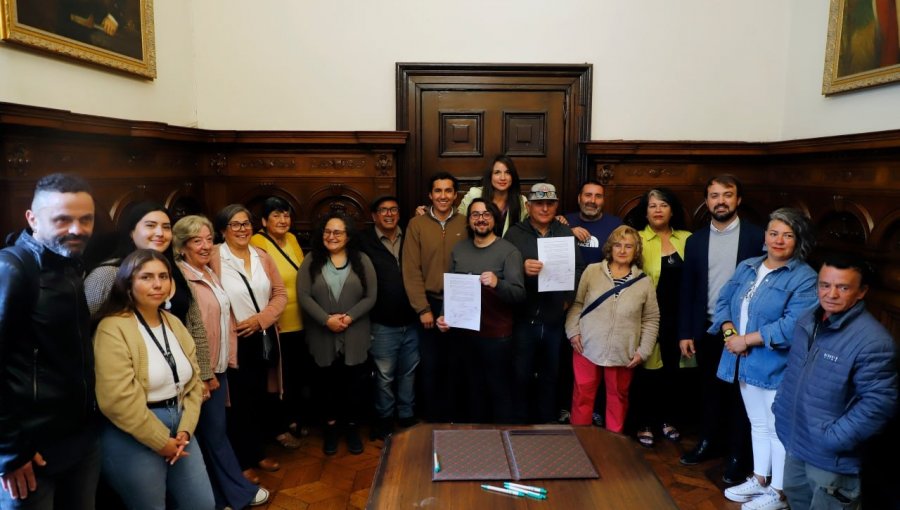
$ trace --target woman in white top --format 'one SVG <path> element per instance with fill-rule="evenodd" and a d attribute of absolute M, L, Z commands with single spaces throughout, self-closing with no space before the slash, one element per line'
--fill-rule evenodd
<path fill-rule="evenodd" d="M 243 470 L 257 468 L 275 472 L 281 467 L 276 461 L 264 457 L 264 440 L 278 435 L 271 427 L 271 420 L 265 418 L 274 414 L 273 404 L 281 389 L 281 363 L 276 324 L 285 307 L 287 299 L 283 281 L 272 258 L 265 251 L 249 245 L 253 232 L 250 212 L 241 204 L 231 204 L 222 209 L 214 218 L 214 226 L 225 241 L 212 249 L 210 265 L 218 277 L 229 299 L 236 323 L 237 345 L 237 368 L 229 368 L 231 412 L 228 417 L 228 434 Z"/>
<path fill-rule="evenodd" d="M 171 291 L 171 268 L 165 256 L 154 250 L 140 249 L 125 257 L 118 271 L 109 298 L 100 311 L 103 318 L 98 327 L 94 341 L 97 403 L 109 422 L 101 433 L 104 475 L 130 509 L 165 509 L 167 498 L 174 501 L 177 507 L 213 510 L 215 503 L 202 455 L 191 437 L 198 419 L 204 386 L 200 380 L 193 340 L 187 330 L 176 317 L 160 309 Z"/>

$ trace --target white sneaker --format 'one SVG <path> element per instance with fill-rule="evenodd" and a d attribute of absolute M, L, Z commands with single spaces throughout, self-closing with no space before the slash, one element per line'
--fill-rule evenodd
<path fill-rule="evenodd" d="M 258 491 L 250 503 L 250 506 L 258 506 L 266 503 L 269 499 L 269 492 L 267 489 L 260 487 Z"/>
<path fill-rule="evenodd" d="M 750 501 L 743 504 L 741 508 L 743 510 L 783 510 L 789 508 L 788 502 L 784 499 L 781 496 L 778 492 L 767 486 L 767 492 L 764 494 L 755 498 Z"/>
<path fill-rule="evenodd" d="M 768 488 L 760 485 L 755 475 L 751 475 L 746 481 L 741 484 L 728 488 L 724 492 L 725 497 L 732 501 L 744 503 L 749 501 L 768 492 Z"/>

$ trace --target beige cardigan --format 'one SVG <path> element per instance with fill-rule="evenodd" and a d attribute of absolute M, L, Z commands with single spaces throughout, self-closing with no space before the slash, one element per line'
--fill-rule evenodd
<path fill-rule="evenodd" d="M 107 317 L 99 323 L 94 339 L 96 386 L 97 401 L 101 411 L 114 425 L 154 451 L 162 449 L 170 438 L 169 428 L 156 417 L 147 406 L 147 395 L 149 384 L 148 352 L 137 322 L 132 313 Z M 193 371 L 191 379 L 186 383 L 183 401 L 184 410 L 177 430 L 193 434 L 200 412 L 202 388 L 197 362 L 194 342 L 190 334 L 178 319 L 167 312 L 163 312 L 166 323 L 174 333 L 186 357 L 190 360 Z"/>
<path fill-rule="evenodd" d="M 599 263 L 590 264 L 584 272 L 579 284 L 575 299 L 567 314 L 566 327 L 567 339 L 580 334 L 585 357 L 597 366 L 627 366 L 635 352 L 639 352 L 643 361 L 649 358 L 656 342 L 659 325 L 659 310 L 654 286 L 651 278 L 644 278 L 622 291 L 618 297 L 611 296 L 583 318 L 579 318 L 582 309 L 615 285 L 608 272 L 608 262 L 604 260 Z M 637 266 L 632 266 L 631 270 L 634 278 L 643 273 Z"/>

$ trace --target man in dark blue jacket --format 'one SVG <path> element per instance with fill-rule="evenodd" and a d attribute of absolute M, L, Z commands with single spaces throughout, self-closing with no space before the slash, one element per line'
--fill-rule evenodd
<path fill-rule="evenodd" d="M 844 254 L 827 256 L 818 275 L 819 308 L 812 314 L 800 319 L 796 327 L 784 379 L 778 389 L 774 405 L 776 431 L 786 450 L 784 489 L 792 510 L 828 508 L 858 508 L 860 500 L 860 458 L 862 445 L 886 424 L 896 410 L 898 395 L 898 379 L 896 371 L 896 349 L 891 335 L 865 308 L 864 299 L 872 273 L 864 261 Z"/>
<path fill-rule="evenodd" d="M 374 200 L 370 207 L 374 225 L 361 236 L 361 249 L 371 260 L 378 276 L 377 301 L 370 315 L 372 323 L 372 341 L 370 352 L 377 370 L 375 405 L 379 420 L 374 429 L 374 436 L 382 438 L 391 432 L 395 411 L 401 426 L 411 426 L 415 421 L 413 410 L 415 401 L 414 382 L 416 369 L 419 363 L 419 340 L 417 328 L 417 315 L 411 306 L 404 287 L 400 263 L 403 241 L 403 233 L 399 225 L 400 221 L 398 202 L 394 196 L 382 196 Z M 395 379 L 397 390 L 393 389 Z"/>
<path fill-rule="evenodd" d="M 731 484 L 742 482 L 749 472 L 750 437 L 748 420 L 737 384 L 724 382 L 716 378 L 716 374 L 723 348 L 722 336 L 706 334 L 722 286 L 728 281 L 740 261 L 763 254 L 763 229 L 738 218 L 737 211 L 742 199 L 742 184 L 732 175 L 720 175 L 708 180 L 706 188 L 706 204 L 711 216 L 710 226 L 698 229 L 686 242 L 680 299 L 679 335 L 682 354 L 687 358 L 696 358 L 701 380 L 700 397 L 702 401 L 701 436 L 695 448 L 681 457 L 681 464 L 694 465 L 719 455 L 726 449 L 730 457 L 722 480 Z"/>
<path fill-rule="evenodd" d="M 0 251 L 0 343 L 0 502 L 1 510 L 24 508 L 45 509 L 60 508 L 93 509 L 100 468 L 100 457 L 89 312 L 83 288 L 83 270 L 79 259 L 92 232 L 94 223 L 94 202 L 84 181 L 73 176 L 54 174 L 38 180 L 31 207 L 25 214 L 31 231 L 23 232 L 13 246 Z"/>

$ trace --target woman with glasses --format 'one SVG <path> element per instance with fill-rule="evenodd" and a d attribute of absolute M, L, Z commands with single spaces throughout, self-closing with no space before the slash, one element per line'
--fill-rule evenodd
<path fill-rule="evenodd" d="M 358 426 L 367 402 L 365 396 L 366 362 L 370 341 L 369 312 L 375 304 L 377 293 L 376 275 L 370 259 L 358 249 L 359 242 L 353 220 L 341 212 L 331 212 L 322 219 L 313 234 L 311 253 L 304 261 L 299 271 L 297 285 L 299 301 L 306 318 L 307 342 L 317 367 L 316 388 L 324 418 L 323 449 L 326 456 L 337 453 L 339 423 L 343 426 L 349 452 L 357 455 L 363 452 Z"/>
<path fill-rule="evenodd" d="M 197 439 L 204 455 L 218 508 L 242 508 L 265 503 L 268 499 L 268 491 L 245 477 L 226 433 L 226 405 L 230 388 L 226 370 L 237 367 L 237 341 L 230 301 L 218 277 L 209 265 L 213 248 L 213 225 L 206 217 L 195 215 L 182 217 L 173 227 L 173 250 L 178 260 L 178 269 L 186 280 L 197 303 L 209 343 L 209 352 L 206 363 L 212 366 L 214 377 L 210 382 L 210 391 L 202 407 L 197 429 Z"/>
<path fill-rule="evenodd" d="M 228 368 L 231 407 L 228 417 L 228 433 L 238 459 L 247 476 L 255 481 L 257 476 L 250 470 L 257 468 L 267 471 L 277 471 L 281 465 L 274 460 L 266 458 L 264 452 L 265 439 L 276 435 L 267 421 L 260 418 L 271 415 L 269 393 L 281 393 L 281 365 L 276 324 L 285 307 L 287 299 L 282 279 L 271 256 L 264 251 L 249 245 L 253 233 L 250 212 L 241 204 L 231 204 L 222 209 L 215 217 L 214 226 L 225 241 L 212 249 L 210 265 L 219 279 L 229 299 L 236 323 L 237 345 L 237 368 Z"/>
<path fill-rule="evenodd" d="M 178 319 L 161 308 L 171 292 L 171 268 L 165 256 L 155 250 L 139 249 L 124 258 L 119 266 L 109 298 L 99 312 L 101 319 L 94 338 L 97 404 L 108 420 L 101 433 L 104 476 L 129 508 L 144 509 L 165 508 L 167 500 L 173 501 L 176 507 L 203 510 L 212 510 L 216 507 L 202 456 L 192 437 L 200 411 L 203 386 L 200 380 L 193 339 Z"/>
<path fill-rule="evenodd" d="M 277 434 L 274 439 L 286 449 L 296 449 L 302 445 L 301 441 L 291 433 L 291 429 L 303 430 L 300 424 L 301 394 L 305 369 L 309 364 L 303 329 L 303 324 L 296 292 L 297 271 L 305 258 L 296 237 L 290 232 L 292 212 L 290 204 L 282 198 L 273 196 L 266 199 L 263 204 L 262 228 L 252 236 L 250 244 L 264 250 L 271 256 L 284 283 L 287 301 L 284 311 L 278 321 L 279 338 L 282 357 L 284 394 L 282 400 L 276 401 L 273 405 L 277 411 L 273 419 L 273 427 Z"/>

